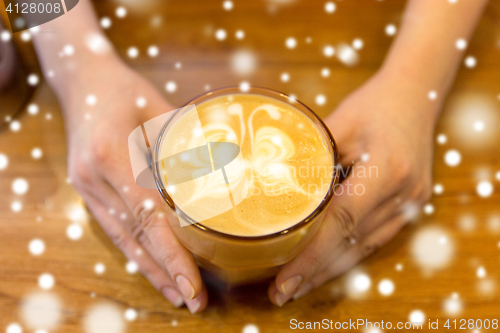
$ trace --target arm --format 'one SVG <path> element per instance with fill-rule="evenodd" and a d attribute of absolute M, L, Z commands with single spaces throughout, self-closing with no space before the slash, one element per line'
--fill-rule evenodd
<path fill-rule="evenodd" d="M 186 304 L 192 313 L 203 310 L 207 302 L 207 294 L 194 258 L 178 241 L 170 228 L 158 194 L 151 190 L 142 189 L 136 186 L 132 174 L 127 145 L 130 132 L 149 119 L 173 109 L 150 84 L 122 62 L 99 27 L 90 0 L 82 0 L 73 10 L 55 20 L 42 25 L 33 38 L 42 67 L 44 75 L 57 95 L 63 110 L 69 152 L 68 163 L 70 179 L 106 233 L 130 261 L 136 262 L 143 275 L 175 306 Z M 146 105 L 136 103 L 139 97 L 146 99 Z M 89 95 L 96 97 L 88 100 Z"/>
<path fill-rule="evenodd" d="M 367 82 L 343 101 L 341 105 L 326 120 L 338 145 L 343 165 L 349 165 L 354 161 L 353 173 L 363 167 L 369 177 L 349 177 L 342 183 L 343 193 L 334 196 L 322 226 L 309 246 L 293 260 L 283 267 L 269 288 L 269 298 L 277 305 L 281 306 L 292 298 L 297 298 L 347 270 L 393 237 L 407 221 L 415 217 L 421 206 L 431 197 L 433 134 L 440 107 L 451 86 L 462 57 L 462 52 L 455 45 L 458 38 L 469 39 L 486 4 L 487 0 L 450 2 L 443 0 L 410 0 L 407 6 L 400 32 L 380 70 Z M 436 91 L 437 99 L 428 98 L 429 91 Z M 377 170 L 371 174 L 367 171 L 374 166 Z"/>
<path fill-rule="evenodd" d="M 399 80 L 405 81 L 420 90 L 414 92 L 427 96 L 428 91 L 435 90 L 439 100 L 443 101 L 452 85 L 457 71 L 461 62 L 463 51 L 466 47 L 486 5 L 489 0 L 465 1 L 458 1 L 452 4 L 448 1 L 414 0 L 408 2 L 403 18 L 400 30 L 382 66 L 382 71 L 390 75 L 399 76 Z M 456 44 L 459 39 L 463 39 L 466 43 L 464 49 L 459 49 Z"/>
<path fill-rule="evenodd" d="M 90 87 L 85 87 L 86 84 L 106 77 L 113 76 L 113 71 L 102 70 L 110 66 L 114 68 L 119 67 L 125 67 L 113 48 L 109 40 L 99 27 L 95 13 L 89 0 L 83 0 L 70 12 L 54 20 L 39 26 L 39 31 L 33 33 L 33 41 L 43 73 L 56 94 L 63 107 L 63 112 L 67 121 L 74 109 L 67 104 L 83 91 L 90 93 Z"/>

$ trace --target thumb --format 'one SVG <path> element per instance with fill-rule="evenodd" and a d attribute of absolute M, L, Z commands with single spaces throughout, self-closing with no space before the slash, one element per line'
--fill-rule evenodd
<path fill-rule="evenodd" d="M 119 193 L 122 199 L 132 213 L 134 218 L 139 224 L 155 251 L 153 254 L 158 259 L 160 267 L 164 269 L 176 283 L 179 291 L 187 300 L 191 300 L 199 295 L 202 291 L 202 281 L 200 273 L 196 263 L 193 257 L 190 253 L 179 241 L 174 233 L 168 219 L 176 219 L 175 215 L 173 211 L 166 211 L 163 207 L 162 202 L 156 190 L 149 190 L 141 188 L 135 184 L 129 161 L 122 160 L 119 167 L 115 166 L 113 169 L 103 170 L 104 176 L 115 190 Z"/>
<path fill-rule="evenodd" d="M 316 272 L 322 268 L 330 260 L 334 249 L 345 240 L 364 218 L 389 196 L 389 190 L 385 185 L 385 181 L 376 174 L 372 174 L 371 177 L 360 177 L 359 173 L 353 170 L 348 178 L 342 183 L 337 186 L 334 196 L 326 213 L 322 224 L 314 238 L 304 250 L 295 258 L 281 269 L 275 280 L 278 291 L 283 294 L 290 295 L 300 286 L 306 285 Z M 367 163 L 360 163 L 356 168 L 368 168 Z"/>

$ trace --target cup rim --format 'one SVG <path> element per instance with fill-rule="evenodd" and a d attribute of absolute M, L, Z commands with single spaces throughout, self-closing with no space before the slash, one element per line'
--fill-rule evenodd
<path fill-rule="evenodd" d="M 153 174 L 155 183 L 160 194 L 167 204 L 179 215 L 179 210 L 189 223 L 199 229 L 203 232 L 207 232 L 216 236 L 237 240 L 250 241 L 264 240 L 273 238 L 293 232 L 306 226 L 325 210 L 333 197 L 335 190 L 335 186 L 339 181 L 339 171 L 337 167 L 339 160 L 339 155 L 336 143 L 329 129 L 324 122 L 316 113 L 303 103 L 296 99 L 290 102 L 291 97 L 276 90 L 258 86 L 251 86 L 247 91 L 243 91 L 237 86 L 229 86 L 212 90 L 199 95 L 190 100 L 179 108 L 174 113 L 166 122 L 163 126 L 157 137 L 153 151 L 153 161 L 157 160 L 156 158 L 159 154 L 159 149 L 165 131 L 175 114 L 186 107 L 195 103 L 195 102 L 215 94 L 233 93 L 248 94 L 256 94 L 268 97 L 278 96 L 283 99 L 275 98 L 281 101 L 289 104 L 293 106 L 296 102 L 310 112 L 312 116 L 321 126 L 332 148 L 332 156 L 334 163 L 334 175 L 331 181 L 330 187 L 326 195 L 322 200 L 318 207 L 305 218 L 293 225 L 283 230 L 266 235 L 250 236 L 233 235 L 215 230 L 208 227 L 199 222 L 195 222 L 179 208 L 172 204 L 173 201 L 161 184 L 159 167 L 160 163 L 153 163 Z"/>

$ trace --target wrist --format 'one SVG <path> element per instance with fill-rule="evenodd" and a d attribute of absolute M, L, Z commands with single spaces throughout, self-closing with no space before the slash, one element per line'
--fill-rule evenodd
<path fill-rule="evenodd" d="M 421 124 L 426 127 L 434 128 L 441 110 L 446 94 L 443 90 L 435 89 L 425 80 L 420 80 L 414 76 L 413 71 L 407 72 L 396 66 L 384 66 L 373 76 L 374 84 L 382 89 L 382 98 L 386 99 L 390 105 L 386 110 L 381 112 L 395 113 L 394 117 L 399 118 L 402 122 L 405 117 L 407 121 Z"/>
<path fill-rule="evenodd" d="M 59 67 L 48 80 L 52 88 L 56 94 L 63 110 L 65 116 L 69 116 L 77 110 L 82 109 L 77 107 L 80 104 L 85 102 L 86 96 L 93 95 L 97 96 L 104 94 L 103 89 L 113 89 L 117 84 L 117 77 L 123 76 L 120 74 L 129 70 L 120 58 L 113 53 L 103 56 L 95 57 L 89 57 L 81 56 L 68 60 Z"/>
<path fill-rule="evenodd" d="M 385 60 L 379 71 L 381 75 L 400 84 L 404 88 L 410 89 L 415 93 L 424 94 L 427 98 L 432 90 L 436 94 L 431 94 L 431 99 L 439 103 L 443 101 L 448 93 L 450 88 L 451 78 L 449 74 L 450 72 L 445 69 L 442 71 L 432 71 L 427 68 L 425 64 L 416 59 L 414 61 L 410 55 L 400 55 L 398 56 L 390 55 Z"/>
<path fill-rule="evenodd" d="M 90 94 L 93 86 L 99 82 L 106 78 L 107 73 L 111 73 L 124 65 L 118 57 L 110 54 L 102 57 L 87 57 L 80 55 L 69 60 L 65 60 L 51 75 L 49 71 L 44 71 L 45 75 L 49 77 L 49 82 L 60 100 L 62 102 L 76 98 L 85 93 Z"/>

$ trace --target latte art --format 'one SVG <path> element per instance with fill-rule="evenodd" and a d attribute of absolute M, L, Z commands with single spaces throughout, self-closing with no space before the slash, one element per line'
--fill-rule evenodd
<path fill-rule="evenodd" d="M 176 204 L 188 215 L 195 220 L 212 229 L 229 234 L 245 236 L 265 235 L 281 231 L 299 222 L 312 213 L 325 197 L 331 185 L 334 161 L 322 134 L 310 119 L 292 106 L 268 97 L 248 94 L 232 94 L 205 101 L 181 117 L 173 126 L 167 135 L 168 142 L 175 143 L 162 146 L 162 156 L 170 156 L 191 150 L 206 145 L 213 147 L 212 143 L 229 142 L 241 147 L 235 159 L 224 168 L 223 172 L 211 172 L 185 183 L 169 185 L 168 174 L 164 177 L 165 187 Z M 224 212 L 219 214 L 221 206 Z"/>

